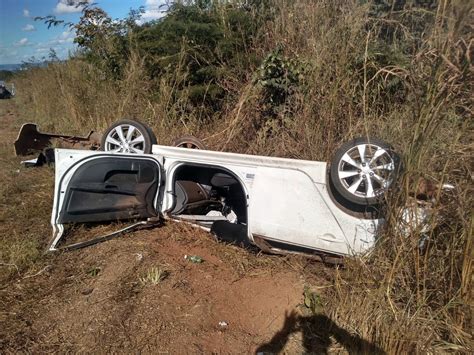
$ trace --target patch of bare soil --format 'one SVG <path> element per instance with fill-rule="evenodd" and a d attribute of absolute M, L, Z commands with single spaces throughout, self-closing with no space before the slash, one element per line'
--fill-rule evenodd
<path fill-rule="evenodd" d="M 131 233 L 117 239 L 77 251 L 41 256 L 34 262 L 5 278 L 1 288 L 0 349 L 2 353 L 24 351 L 37 353 L 46 351 L 184 353 L 252 353 L 273 339 L 273 348 L 290 352 L 310 350 L 302 347 L 302 340 L 298 332 L 278 339 L 278 335 L 288 324 L 288 315 L 298 311 L 298 306 L 302 304 L 304 284 L 321 285 L 329 283 L 323 277 L 332 271 L 320 264 L 314 264 L 304 259 L 265 255 L 258 252 L 219 242 L 205 232 L 183 224 L 168 222 L 163 227 Z M 2 103 L 1 140 L 11 145 L 20 122 L 14 113 L 14 103 Z M 10 223 L 9 230 L 28 238 L 23 232 L 31 221 L 26 217 L 11 223 L 10 217 L 1 222 Z M 41 249 L 49 239 L 49 233 L 43 225 L 36 233 Z M 45 172 L 47 180 L 54 177 L 43 168 L 21 170 L 22 177 Z M 193 263 L 185 259 L 184 255 L 199 255 L 204 259 L 204 263 Z M 18 157 L 11 160 L 1 168 L 15 169 Z M 2 248 L 11 248 L 9 238 L 5 236 Z M 46 219 L 45 214 L 35 215 L 34 207 L 29 206 L 30 214 Z M 41 198 L 50 199 L 52 194 L 50 190 Z M 2 268 L 12 266 L 2 260 Z"/>
<path fill-rule="evenodd" d="M 249 352 L 281 327 L 285 312 L 295 308 L 301 301 L 302 281 L 296 273 L 287 272 L 281 267 L 275 275 L 269 271 L 256 270 L 240 271 L 236 261 L 227 259 L 221 248 L 236 248 L 218 244 L 202 232 L 170 226 L 158 230 L 142 232 L 81 251 L 61 255 L 53 268 L 32 283 L 61 283 L 39 301 L 42 309 L 30 327 L 36 338 L 32 348 L 39 351 L 50 350 L 64 350 L 64 345 L 71 350 L 92 351 L 100 349 L 110 351 L 159 351 L 175 353 L 183 351 L 190 352 Z M 154 266 L 166 272 L 164 279 L 155 284 L 143 281 Z M 185 254 L 201 256 L 205 261 L 200 264 L 194 264 L 184 259 Z M 248 252 L 232 250 L 239 255 Z M 177 233 L 180 239 L 169 237 Z M 221 326 L 218 322 L 224 322 L 228 325 Z"/>

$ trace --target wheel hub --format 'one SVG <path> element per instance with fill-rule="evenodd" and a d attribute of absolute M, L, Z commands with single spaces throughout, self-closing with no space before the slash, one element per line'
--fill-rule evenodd
<path fill-rule="evenodd" d="M 366 198 L 372 198 L 379 195 L 390 185 L 391 179 L 391 174 L 394 168 L 394 162 L 390 154 L 384 148 L 371 144 L 368 143 L 355 146 L 348 150 L 341 158 L 338 169 L 339 180 L 344 188 L 353 195 Z"/>
<path fill-rule="evenodd" d="M 373 173 L 371 168 L 367 165 L 366 166 L 362 166 L 362 174 L 366 174 L 365 175 Z"/>
<path fill-rule="evenodd" d="M 135 127 L 131 125 L 119 125 L 113 130 L 108 133 L 106 140 L 106 150 L 109 151 L 119 153 L 144 153 L 144 139 L 143 135 L 141 131 Z"/>

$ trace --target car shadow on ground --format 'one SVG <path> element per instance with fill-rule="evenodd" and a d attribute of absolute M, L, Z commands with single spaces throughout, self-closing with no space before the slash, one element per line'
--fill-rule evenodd
<path fill-rule="evenodd" d="M 302 331 L 302 345 L 304 349 L 304 353 L 319 354 L 327 354 L 334 340 L 343 347 L 350 354 L 385 354 L 384 351 L 375 345 L 357 336 L 352 334 L 340 327 L 327 316 L 320 314 L 309 316 L 300 316 L 294 311 L 285 315 L 285 322 L 281 330 L 276 333 L 270 341 L 259 346 L 256 351 L 256 354 L 278 353 L 282 351 L 289 339 L 291 334 Z"/>

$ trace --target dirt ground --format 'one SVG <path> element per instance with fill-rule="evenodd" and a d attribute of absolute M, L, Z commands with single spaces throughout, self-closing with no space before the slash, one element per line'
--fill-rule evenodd
<path fill-rule="evenodd" d="M 27 120 L 19 115 L 14 100 L 3 100 L 0 104 L 0 114 L 3 192 L 2 211 L 0 220 L 2 239 L 0 324 L 0 352 L 135 352 L 158 353 L 251 353 L 266 351 L 294 353 L 323 352 L 330 348 L 339 349 L 335 341 L 327 335 L 324 344 L 311 348 L 305 345 L 300 326 L 285 332 L 295 319 L 304 315 L 303 290 L 306 284 L 316 289 L 330 287 L 333 268 L 298 257 L 273 256 L 216 241 L 210 234 L 187 225 L 168 222 L 163 227 L 131 233 L 111 241 L 77 251 L 48 255 L 42 253 L 50 237 L 49 216 L 52 201 L 53 169 L 46 167 L 25 169 L 19 165 L 20 159 L 13 156 L 12 143 L 21 124 Z M 203 264 L 195 264 L 185 260 L 184 255 L 200 255 L 204 260 Z M 150 280 L 154 277 L 158 280 L 155 284 Z"/>

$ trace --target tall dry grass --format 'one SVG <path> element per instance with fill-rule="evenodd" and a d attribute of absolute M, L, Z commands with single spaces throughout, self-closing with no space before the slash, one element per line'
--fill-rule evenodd
<path fill-rule="evenodd" d="M 159 84 L 153 83 L 156 90 L 151 90 L 152 82 L 148 80 L 145 72 L 144 59 L 133 50 L 121 80 L 114 80 L 105 76 L 97 67 L 81 59 L 74 59 L 66 62 L 50 63 L 47 68 L 33 68 L 16 76 L 16 82 L 19 87 L 18 94 L 19 105 L 23 120 L 39 123 L 41 131 L 52 131 L 75 134 L 85 134 L 91 129 L 101 132 L 120 118 L 135 118 L 153 127 L 156 135 L 163 144 L 170 144 L 173 139 L 183 134 L 198 134 L 202 128 L 199 124 L 202 113 L 198 108 L 189 109 L 188 90 L 179 90 L 179 97 L 177 87 L 181 86 L 186 76 L 185 70 L 176 69 L 180 75 L 167 76 L 159 79 Z"/>
<path fill-rule="evenodd" d="M 342 326 L 392 353 L 407 352 L 469 352 L 472 348 L 472 157 L 472 23 L 473 11 L 470 2 L 441 0 L 430 10 L 407 6 L 386 16 L 378 17 L 371 14 L 371 4 L 362 4 L 358 1 L 326 0 L 276 0 L 272 9 L 273 18 L 264 24 L 255 47 L 249 50 L 262 58 L 280 45 L 285 56 L 299 59 L 307 68 L 300 84 L 277 112 L 270 115 L 260 86 L 254 79 L 255 68 L 249 68 L 244 77 L 229 70 L 220 84 L 229 94 L 220 111 L 207 118 L 205 108 L 191 105 L 186 90 L 179 89 L 186 78 L 186 68 L 177 68 L 176 75 L 162 76 L 158 86 L 146 79 L 143 58 L 132 52 L 123 78 L 117 82 L 103 76 L 96 68 L 79 59 L 30 70 L 17 79 L 18 96 L 22 103 L 24 119 L 39 122 L 44 130 L 78 133 L 93 128 L 100 130 L 121 117 L 137 117 L 153 127 L 160 143 L 167 144 L 180 134 L 196 134 L 212 149 L 327 161 L 341 142 L 359 135 L 376 136 L 392 143 L 403 156 L 404 172 L 397 187 L 389 197 L 386 227 L 375 250 L 365 258 L 351 261 L 345 269 L 339 271 L 326 303 L 327 313 Z M 421 178 L 456 186 L 452 192 L 436 191 L 436 201 L 431 204 L 433 216 L 426 234 L 414 229 L 404 236 L 399 230 L 400 208 L 411 199 Z M 393 59 L 380 60 L 380 39 L 387 30 L 395 34 L 391 49 L 395 50 Z M 409 26 L 411 18 L 429 23 L 421 34 Z M 406 43 L 403 59 L 397 58 L 396 49 Z M 423 250 L 418 245 L 423 237 L 426 241 Z"/>
<path fill-rule="evenodd" d="M 472 269 L 472 96 L 472 8 L 468 3 L 440 1 L 437 10 L 427 15 L 433 17 L 433 25 L 421 38 L 407 65 L 376 66 L 369 53 L 369 47 L 380 32 L 380 22 L 388 20 L 368 18 L 367 7 L 348 2 L 322 1 L 316 4 L 305 1 L 294 1 L 290 7 L 284 2 L 280 17 L 271 24 L 269 46 L 276 41 L 283 42 L 289 54 L 306 58 L 311 62 L 310 87 L 292 107 L 298 112 L 290 112 L 289 121 L 277 135 L 256 143 L 256 150 L 270 155 L 280 148 L 290 155 L 327 160 L 340 141 L 359 135 L 379 136 L 394 144 L 404 155 L 404 172 L 398 188 L 388 202 L 388 217 L 386 229 L 374 252 L 364 260 L 358 260 L 339 273 L 327 305 L 332 318 L 366 339 L 376 342 L 390 353 L 411 352 L 472 351 L 472 295 L 471 291 Z M 407 237 L 399 231 L 400 207 L 405 205 L 416 191 L 421 177 L 441 184 L 448 182 L 455 185 L 455 190 L 449 193 L 438 190 L 432 208 L 433 215 L 427 233 L 412 229 Z M 400 80 L 406 93 L 405 99 L 388 102 L 380 88 L 380 78 L 387 80 L 395 77 Z M 403 17 L 412 15 L 408 9 L 390 21 L 392 26 L 403 27 Z M 363 63 L 358 73 L 352 69 L 355 62 Z M 420 241 L 426 237 L 426 248 L 420 249 Z"/>

